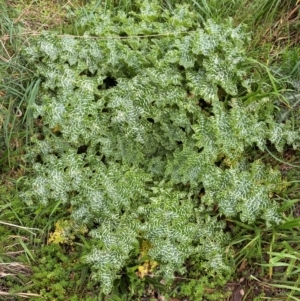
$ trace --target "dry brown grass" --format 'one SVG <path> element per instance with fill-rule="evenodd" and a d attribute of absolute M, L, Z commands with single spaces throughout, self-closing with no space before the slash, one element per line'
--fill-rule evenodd
<path fill-rule="evenodd" d="M 282 46 L 289 45 L 290 47 L 299 45 L 300 41 L 300 30 L 299 32 L 300 24 L 300 1 L 298 1 L 296 5 L 290 8 L 288 12 L 283 15 L 265 31 L 264 37 L 266 41 L 274 44 L 274 46 Z"/>

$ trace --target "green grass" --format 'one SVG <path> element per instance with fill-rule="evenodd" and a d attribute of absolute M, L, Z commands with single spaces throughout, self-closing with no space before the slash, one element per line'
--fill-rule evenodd
<path fill-rule="evenodd" d="M 61 30 L 66 8 L 75 6 L 74 1 L 52 1 L 50 6 L 48 0 L 30 1 L 1 1 L 0 4 L 0 165 L 1 175 L 0 198 L 0 230 L 1 234 L 0 247 L 0 269 L 9 275 L 1 278 L 1 288 L 6 286 L 7 290 L 0 290 L 0 297 L 4 300 L 17 300 L 28 297 L 38 300 L 37 295 L 46 295 L 49 300 L 58 297 L 50 294 L 41 286 L 55 283 L 56 276 L 66 282 L 71 281 L 61 267 L 75 271 L 74 284 L 65 283 L 56 289 L 63 293 L 77 292 L 80 300 L 99 300 L 91 292 L 96 289 L 89 281 L 89 268 L 78 263 L 78 254 L 74 254 L 64 246 L 47 247 L 47 236 L 54 228 L 55 223 L 66 215 L 60 211 L 60 203 L 56 203 L 52 207 L 44 209 L 38 207 L 34 208 L 36 215 L 31 217 L 26 205 L 21 203 L 17 196 L 18 185 L 22 185 L 22 177 L 26 172 L 30 174 L 30 167 L 24 165 L 25 146 L 30 143 L 30 137 L 37 129 L 30 107 L 35 100 L 40 82 L 27 66 L 27 62 L 20 56 L 20 48 L 30 42 L 31 35 L 56 26 Z M 271 153 L 263 158 L 283 169 L 283 175 L 290 183 L 288 188 L 277 199 L 286 218 L 282 225 L 266 228 L 259 224 L 248 225 L 236 220 L 228 221 L 232 230 L 232 240 L 229 247 L 235 254 L 236 276 L 231 282 L 238 283 L 240 278 L 248 278 L 246 287 L 248 300 L 300 300 L 300 231 L 300 226 L 299 152 L 286 149 L 284 154 Z M 278 99 L 279 121 L 291 120 L 295 128 L 299 127 L 300 64 L 298 40 L 297 34 L 300 30 L 299 10 L 300 2 L 296 0 L 186 0 L 200 16 L 203 22 L 209 18 L 219 21 L 231 16 L 236 24 L 243 22 L 247 24 L 253 40 L 248 52 L 260 62 L 258 66 L 263 77 L 267 78 Z M 115 12 L 122 9 L 128 12 L 136 9 L 136 2 L 129 0 L 96 0 L 95 7 L 100 5 Z M 88 240 L 84 237 L 76 237 L 74 251 L 79 252 L 88 248 Z M 122 295 L 117 287 L 116 292 L 109 300 L 133 300 L 130 293 Z M 165 8 L 172 8 L 183 1 L 160 1 Z M 45 258 L 50 260 L 52 256 L 53 260 L 39 275 L 37 267 L 41 269 L 45 264 Z M 34 279 L 34 286 L 26 281 L 27 277 Z M 76 5 L 83 5 L 91 1 L 78 1 Z M 20 263 L 17 269 L 13 264 L 18 259 Z M 69 255 L 75 261 L 71 264 L 67 259 Z M 253 290 L 255 286 L 260 287 L 259 292 Z M 48 283 L 41 280 L 48 277 Z M 87 290 L 82 290 L 82 286 L 87 286 Z M 257 295 L 266 293 L 263 298 Z M 153 289 L 153 283 L 147 286 Z M 51 271 L 58 274 L 54 277 Z"/>

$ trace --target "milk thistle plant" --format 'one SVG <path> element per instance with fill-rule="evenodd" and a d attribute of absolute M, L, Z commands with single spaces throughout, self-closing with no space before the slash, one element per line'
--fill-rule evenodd
<path fill-rule="evenodd" d="M 120 10 L 116 16 L 98 9 L 79 8 L 71 16 L 76 23 L 79 36 L 45 33 L 31 40 L 31 44 L 22 54 L 29 60 L 41 83 L 37 101 L 29 108 L 42 126 L 32 140 L 32 144 L 27 153 L 27 160 L 33 165 L 34 175 L 28 178 L 22 197 L 28 204 L 39 203 L 45 205 L 60 201 L 71 210 L 71 219 L 88 228 L 94 249 L 83 259 L 91 265 L 95 278 L 100 281 L 104 294 L 109 293 L 122 268 L 127 266 L 143 241 L 149 242 L 148 257 L 158 263 L 155 273 L 160 274 L 167 280 L 173 280 L 175 272 L 185 274 L 185 261 L 195 254 L 203 259 L 203 268 L 220 274 L 231 269 L 225 258 L 225 247 L 230 235 L 225 230 L 227 218 L 236 218 L 245 223 L 251 223 L 258 219 L 264 219 L 267 225 L 280 222 L 277 205 L 269 196 L 282 188 L 280 172 L 246 155 L 253 147 L 264 151 L 268 142 L 281 152 L 286 143 L 296 145 L 298 133 L 292 130 L 289 123 L 278 124 L 273 116 L 273 98 L 245 98 L 257 86 L 253 75 L 248 73 L 246 49 L 249 38 L 242 25 L 235 27 L 230 19 L 219 25 L 209 19 L 202 27 L 198 15 L 182 4 L 172 11 L 164 10 L 154 1 L 145 1 L 140 4 L 140 12 L 126 14 Z"/>

